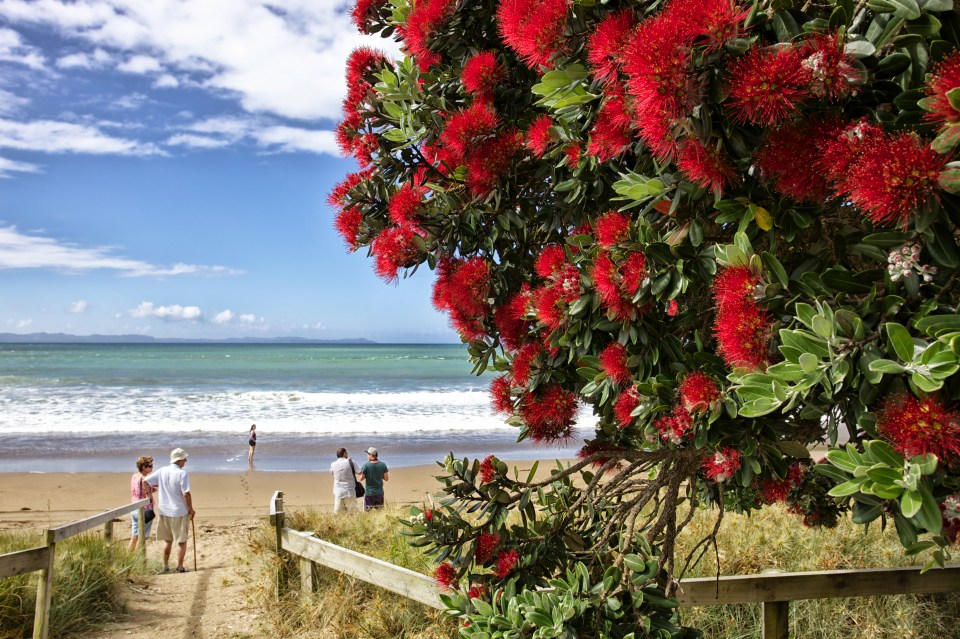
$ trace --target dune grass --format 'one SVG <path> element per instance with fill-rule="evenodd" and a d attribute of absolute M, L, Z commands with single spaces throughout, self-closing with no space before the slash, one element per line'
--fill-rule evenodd
<path fill-rule="evenodd" d="M 73 537 L 56 545 L 54 580 L 49 625 L 51 637 L 63 637 L 90 630 L 112 620 L 124 611 L 122 587 L 125 580 L 145 573 L 149 569 L 139 554 L 127 552 L 124 544 L 116 544 L 112 547 L 100 536 L 89 534 Z M 31 636 L 34 622 L 38 573 L 34 572 L 0 580 L 0 639 L 18 639 Z M 0 538 L 0 554 L 33 547 L 40 545 L 38 536 L 15 533 L 1 533 Z"/>
<path fill-rule="evenodd" d="M 398 637 L 417 639 L 448 638 L 458 636 L 456 623 L 434 610 L 378 588 L 320 567 L 315 575 L 318 590 L 307 599 L 299 598 L 299 564 L 288 555 L 281 561 L 274 555 L 274 530 L 266 525 L 254 535 L 253 545 L 260 558 L 262 580 L 252 593 L 261 609 L 273 611 L 265 617 L 266 633 L 276 637 L 383 639 Z M 881 531 L 877 524 L 866 531 L 846 520 L 833 530 L 807 529 L 781 508 L 772 507 L 749 517 L 727 513 L 718 540 L 722 575 L 755 574 L 767 569 L 803 571 L 902 566 L 912 565 L 911 558 L 905 557 L 893 530 Z M 960 592 L 948 595 L 914 595 L 803 601 L 791 603 L 791 637 L 810 639 L 960 639 Z M 287 527 L 316 532 L 325 540 L 425 574 L 432 574 L 434 563 L 406 544 L 398 521 L 406 515 L 406 508 L 389 509 L 371 514 L 340 516 L 314 511 L 287 513 Z M 703 630 L 706 637 L 729 639 L 760 639 L 760 604 L 746 604 L 682 609 L 682 624 Z M 683 557 L 691 546 L 713 529 L 713 518 L 709 512 L 702 512 L 678 539 L 678 557 Z M 715 554 L 711 551 L 701 563 L 687 572 L 687 577 L 716 575 Z"/>

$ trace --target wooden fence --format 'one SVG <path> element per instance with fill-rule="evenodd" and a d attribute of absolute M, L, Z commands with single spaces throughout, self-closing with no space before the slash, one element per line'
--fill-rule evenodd
<path fill-rule="evenodd" d="M 113 520 L 137 509 L 139 519 L 138 526 L 140 531 L 145 531 L 144 508 L 149 503 L 149 499 L 144 499 L 93 516 L 57 527 L 44 530 L 43 535 L 44 545 L 33 548 L 0 555 L 0 579 L 36 571 L 40 572 L 37 589 L 33 639 L 49 639 L 49 619 L 55 561 L 55 549 L 57 543 L 103 524 L 104 538 L 109 541 L 113 536 Z M 140 551 L 145 556 L 146 544 L 141 542 Z"/>
<path fill-rule="evenodd" d="M 762 607 L 762 639 L 788 639 L 789 603 L 797 600 L 908 594 L 928 594 L 960 592 L 960 565 L 922 572 L 918 567 L 788 573 L 777 572 L 754 575 L 687 579 L 681 580 L 677 597 L 682 608 L 728 604 L 760 603 Z M 300 558 L 301 589 L 307 593 L 314 589 L 312 577 L 314 564 L 319 564 L 410 598 L 437 609 L 446 609 L 439 599 L 441 590 L 430 577 L 367 556 L 316 538 L 312 534 L 286 528 L 284 524 L 283 493 L 277 490 L 270 503 L 270 522 L 275 527 L 278 555 L 283 549 Z"/>

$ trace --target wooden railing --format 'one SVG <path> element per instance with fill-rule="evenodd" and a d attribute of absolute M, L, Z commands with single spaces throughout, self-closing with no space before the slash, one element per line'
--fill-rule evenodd
<path fill-rule="evenodd" d="M 105 540 L 112 540 L 114 519 L 138 509 L 138 525 L 140 531 L 145 531 L 144 508 L 149 503 L 149 499 L 144 499 L 93 516 L 57 527 L 44 530 L 43 535 L 44 545 L 28 549 L 0 555 L 0 579 L 40 570 L 37 591 L 33 635 L 33 639 L 47 639 L 49 635 L 49 619 L 54 573 L 56 543 L 101 525 L 103 526 Z M 145 556 L 146 544 L 141 542 L 140 551 Z"/>
<path fill-rule="evenodd" d="M 728 604 L 762 603 L 763 639 L 788 639 L 789 602 L 810 599 L 960 592 L 960 566 L 949 566 L 922 573 L 919 567 L 787 573 L 776 572 L 754 575 L 685 579 L 680 581 L 677 596 L 681 607 L 695 607 Z M 277 552 L 285 550 L 300 558 L 301 589 L 305 593 L 313 591 L 313 566 L 318 564 L 405 596 L 437 609 L 446 609 L 439 599 L 441 590 L 430 577 L 367 556 L 316 538 L 311 534 L 284 527 L 283 492 L 277 491 L 273 496 L 270 505 L 270 522 L 276 528 Z"/>

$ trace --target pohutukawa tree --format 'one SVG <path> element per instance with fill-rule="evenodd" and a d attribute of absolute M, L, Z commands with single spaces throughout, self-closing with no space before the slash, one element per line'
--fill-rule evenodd
<path fill-rule="evenodd" d="M 772 1 L 359 0 L 353 14 L 359 30 L 399 40 L 407 57 L 394 61 L 371 49 L 357 49 L 348 62 L 349 92 L 337 138 L 361 166 L 330 194 L 338 228 L 351 250 L 367 247 L 379 276 L 391 283 L 425 266 L 437 273 L 433 299 L 463 338 L 479 372 L 492 367 L 491 403 L 525 438 L 541 444 L 568 439 L 584 405 L 597 419 L 577 462 L 542 482 L 514 475 L 500 460 L 445 460 L 445 501 L 410 518 L 412 539 L 438 555 L 437 580 L 450 588 L 449 605 L 464 614 L 466 636 L 565 626 L 583 636 L 679 636 L 685 633 L 670 597 L 685 563 L 709 549 L 710 538 L 690 557 L 675 557 L 673 540 L 698 508 L 744 511 L 783 501 L 805 526 L 831 526 L 843 515 L 859 523 L 892 522 L 908 553 L 928 552 L 931 564 L 944 563 L 960 532 L 960 314 L 958 310 L 960 167 L 953 160 L 960 137 L 960 19 L 949 0 Z M 814 464 L 807 450 L 825 444 L 827 463 Z M 550 584 L 554 593 L 535 597 L 532 588 Z"/>

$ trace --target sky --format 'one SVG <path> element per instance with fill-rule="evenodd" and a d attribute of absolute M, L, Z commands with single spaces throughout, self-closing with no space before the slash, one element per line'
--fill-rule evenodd
<path fill-rule="evenodd" d="M 349 21 L 349 0 L 0 0 L 0 333 L 142 334 L 160 338 L 301 337 L 320 339 L 366 338 L 382 342 L 458 342 L 445 317 L 431 307 L 429 270 L 390 286 L 375 276 L 365 250 L 350 254 L 334 229 L 326 195 L 356 164 L 339 156 L 334 133 L 345 91 L 344 59 L 356 46 L 371 45 L 396 56 L 395 43 L 358 34 Z"/>

